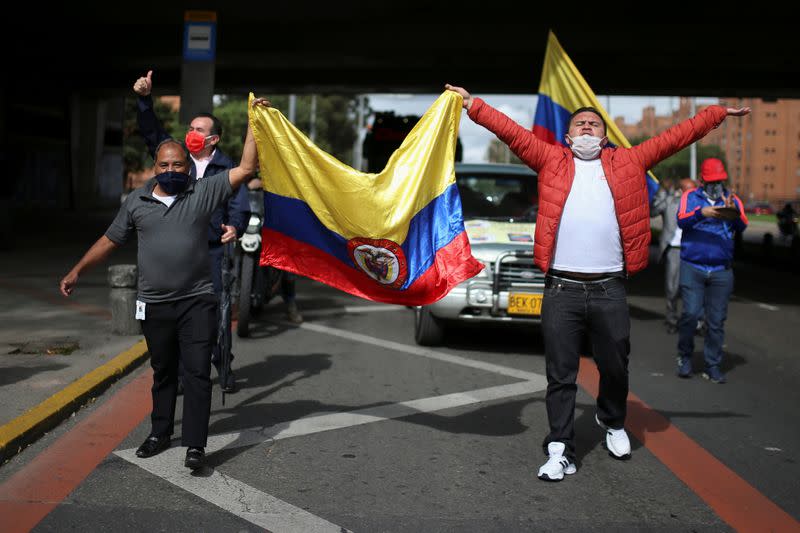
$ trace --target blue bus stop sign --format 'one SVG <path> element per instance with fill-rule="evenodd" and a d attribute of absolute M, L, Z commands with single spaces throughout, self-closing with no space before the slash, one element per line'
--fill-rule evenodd
<path fill-rule="evenodd" d="M 216 18 L 214 15 L 213 20 L 208 20 L 210 17 L 204 17 L 206 20 L 200 21 L 194 20 L 190 20 L 187 12 L 184 28 L 183 55 L 184 61 L 212 61 L 215 59 L 216 37 Z"/>

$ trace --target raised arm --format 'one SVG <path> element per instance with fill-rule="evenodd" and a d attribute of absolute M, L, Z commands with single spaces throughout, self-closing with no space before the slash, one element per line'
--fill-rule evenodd
<path fill-rule="evenodd" d="M 721 124 L 727 116 L 746 116 L 750 111 L 750 107 L 740 108 L 727 108 L 717 105 L 711 105 L 693 117 L 681 122 L 658 135 L 630 149 L 632 153 L 638 158 L 643 168 L 650 169 L 658 163 L 699 140 Z"/>
<path fill-rule="evenodd" d="M 557 149 L 555 146 L 539 139 L 528 129 L 524 128 L 504 114 L 485 103 L 482 99 L 473 97 L 464 88 L 446 84 L 445 89 L 461 94 L 463 101 L 463 107 L 467 109 L 468 115 L 474 122 L 483 126 L 493 133 L 503 142 L 526 164 L 538 172 L 544 165 L 552 151 Z"/>
<path fill-rule="evenodd" d="M 254 174 L 258 164 L 257 155 L 257 151 L 251 127 L 248 120 L 248 125 L 246 137 L 244 144 L 240 165 L 231 169 L 229 173 L 229 180 L 232 188 L 235 189 L 247 180 Z M 252 108 L 259 105 L 267 107 L 271 106 L 270 102 L 264 98 L 255 98 L 252 102 Z"/>
<path fill-rule="evenodd" d="M 119 246 L 106 236 L 102 235 L 90 248 L 81 259 L 60 282 L 60 292 L 65 296 L 70 296 L 74 288 L 81 273 L 108 258 L 108 256 Z"/>
<path fill-rule="evenodd" d="M 138 95 L 137 102 L 137 122 L 140 134 L 143 136 L 151 156 L 155 159 L 155 149 L 162 141 L 171 137 L 164 129 L 161 123 L 155 113 L 153 102 L 151 95 L 152 87 L 152 70 L 149 70 L 146 76 L 138 78 L 133 87 L 134 92 Z"/>

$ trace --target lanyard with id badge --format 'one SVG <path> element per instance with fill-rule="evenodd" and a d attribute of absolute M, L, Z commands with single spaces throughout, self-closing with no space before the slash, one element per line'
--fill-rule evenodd
<path fill-rule="evenodd" d="M 140 320 L 145 320 L 145 313 L 146 303 L 138 300 L 136 302 L 136 306 L 135 319 Z"/>

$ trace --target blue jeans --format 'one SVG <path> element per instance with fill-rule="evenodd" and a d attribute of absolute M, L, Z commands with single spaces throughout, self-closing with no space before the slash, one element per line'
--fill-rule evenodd
<path fill-rule="evenodd" d="M 707 328 L 704 345 L 704 356 L 706 368 L 719 367 L 723 355 L 722 348 L 724 340 L 724 325 L 727 315 L 728 302 L 733 290 L 734 278 L 732 269 L 707 272 L 682 260 L 680 272 L 680 291 L 683 304 L 683 310 L 679 323 L 679 332 L 678 353 L 683 358 L 691 358 L 694 350 L 694 336 L 698 321 L 702 316 L 704 308 Z"/>

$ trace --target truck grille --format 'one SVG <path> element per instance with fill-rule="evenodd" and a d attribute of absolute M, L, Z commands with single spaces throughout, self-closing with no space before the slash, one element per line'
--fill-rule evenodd
<path fill-rule="evenodd" d="M 545 276 L 543 272 L 533 265 L 533 261 L 528 258 L 519 260 L 512 262 L 503 261 L 500 265 L 500 285 L 506 288 L 512 284 L 544 284 Z"/>

